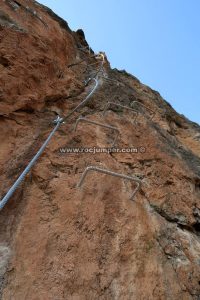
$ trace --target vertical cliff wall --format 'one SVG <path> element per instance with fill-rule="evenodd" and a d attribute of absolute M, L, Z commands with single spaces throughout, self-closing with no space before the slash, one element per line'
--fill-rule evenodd
<path fill-rule="evenodd" d="M 75 32 L 71 31 L 68 24 L 47 8 L 34 1 L 18 0 L 5 0 L 1 2 L 0 13 L 0 194 L 2 198 L 36 153 L 54 127 L 53 120 L 59 115 L 65 118 L 94 88 L 94 80 L 87 80 L 96 75 L 98 87 L 85 106 L 75 113 L 62 124 L 38 161 L 6 205 L 0 212 L 0 289 L 1 299 L 57 300 L 64 299 L 186 299 L 200 299 L 200 127 L 179 114 L 155 91 L 141 83 L 138 79 L 124 71 L 112 70 L 106 57 L 101 71 L 97 75 L 102 61 L 89 49 L 82 30 Z M 79 123 L 76 131 L 72 130 L 80 114 L 91 121 L 116 127 L 120 134 L 115 145 L 122 152 L 98 153 L 66 153 L 65 149 L 100 148 L 111 147 L 115 132 L 109 129 L 83 122 Z M 135 177 L 143 183 L 132 201 L 130 196 L 136 185 L 126 180 L 93 171 L 89 172 L 81 189 L 76 186 L 87 166 L 95 166 L 118 173 Z M 138 113 L 138 118 L 132 110 L 111 105 L 103 118 L 102 113 L 108 101 L 135 109 Z M 121 149 L 137 149 L 136 153 Z"/>

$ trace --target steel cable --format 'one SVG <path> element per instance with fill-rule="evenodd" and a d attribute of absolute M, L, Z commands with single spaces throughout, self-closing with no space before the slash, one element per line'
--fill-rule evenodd
<path fill-rule="evenodd" d="M 37 160 L 41 155 L 55 133 L 58 129 L 61 124 L 62 120 L 63 119 L 59 117 L 54 121 L 56 124 L 56 125 L 46 140 L 41 147 L 37 153 L 30 162 L 18 178 L 13 185 L 6 194 L 0 202 L 0 210 L 3 208 L 13 194 L 24 178 L 30 170 Z"/>
<path fill-rule="evenodd" d="M 5 195 L 0 202 L 0 210 L 2 210 L 19 185 L 20 185 L 24 178 L 31 169 L 41 155 L 55 133 L 63 122 L 67 119 L 76 111 L 85 104 L 88 100 L 93 94 L 97 88 L 99 83 L 98 78 L 98 73 L 102 70 L 104 61 L 104 55 L 100 53 L 99 57 L 102 57 L 102 62 L 100 67 L 96 74 L 93 78 L 89 78 L 86 85 L 92 80 L 96 81 L 95 82 L 95 85 L 91 92 L 87 95 L 85 99 L 71 111 L 68 115 L 63 118 L 60 118 L 59 115 L 55 121 L 54 119 L 54 124 L 56 124 L 56 125 L 48 137 L 39 150 L 24 170 L 12 186 Z"/>

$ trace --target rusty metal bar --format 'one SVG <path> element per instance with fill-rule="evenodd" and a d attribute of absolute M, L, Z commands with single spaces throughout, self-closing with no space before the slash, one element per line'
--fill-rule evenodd
<path fill-rule="evenodd" d="M 99 75 L 99 77 L 101 77 L 105 79 L 105 80 L 112 81 L 117 83 L 117 85 L 120 85 L 120 82 L 114 79 L 109 78 L 103 75 Z"/>
<path fill-rule="evenodd" d="M 82 47 L 78 47 L 78 50 L 80 50 L 84 52 L 85 49 L 88 50 L 89 54 L 91 53 L 91 49 L 89 45 L 88 46 Z"/>
<path fill-rule="evenodd" d="M 93 54 L 95 55 L 90 56 L 90 58 L 96 58 L 97 59 L 102 58 L 102 59 L 104 63 L 104 57 L 101 52 L 99 55 L 99 53 L 97 54 Z M 69 65 L 66 66 L 69 68 L 75 66 L 82 63 L 86 61 L 86 59 L 83 59 L 75 63 L 73 63 Z M 97 61 L 96 63 L 98 63 Z"/>
<path fill-rule="evenodd" d="M 133 101 L 131 104 L 131 106 L 135 104 L 134 103 L 140 104 L 141 106 L 145 107 L 145 108 L 153 113 L 151 117 L 151 121 L 152 120 L 156 113 L 155 111 L 141 103 L 142 102 L 137 101 Z"/>
<path fill-rule="evenodd" d="M 87 65 L 87 67 L 95 65 L 101 63 L 98 61 L 94 63 L 92 63 Z"/>
<path fill-rule="evenodd" d="M 96 63 L 87 64 L 86 69 L 85 68 L 84 73 L 86 73 L 87 72 L 89 67 L 92 66 L 98 65 L 101 63 L 98 61 L 94 62 Z M 93 71 L 94 76 L 97 72 L 98 71 Z M 98 75 L 99 77 L 102 75 Z M 101 66 L 101 65 L 100 64 L 100 66 Z M 91 75 L 90 74 L 90 76 L 91 76 Z"/>
<path fill-rule="evenodd" d="M 86 59 L 82 59 L 84 60 L 81 60 L 75 63 L 73 63 L 69 65 L 66 66 L 69 68 L 75 66 L 82 63 L 86 61 Z M 95 54 L 91 56 L 90 57 L 90 58 L 94 58 L 98 55 Z"/>
<path fill-rule="evenodd" d="M 118 173 L 108 170 L 104 169 L 94 166 L 88 166 L 83 173 L 79 182 L 77 185 L 78 188 L 82 186 L 84 180 L 89 171 L 94 171 L 102 173 L 113 176 L 129 180 L 134 181 L 136 182 L 137 186 L 134 191 L 131 195 L 130 200 L 134 200 L 133 199 L 135 195 L 139 189 L 141 185 L 142 181 L 139 179 L 135 177 L 122 174 Z"/>
<path fill-rule="evenodd" d="M 95 125 L 106 128 L 116 131 L 116 135 L 112 144 L 113 148 L 119 135 L 119 130 L 115 127 L 108 125 L 107 125 L 93 121 L 87 119 L 83 117 L 79 117 L 76 122 L 75 125 L 74 131 L 76 131 L 78 124 L 79 123 L 82 121 L 83 122 L 89 123 Z"/>
<path fill-rule="evenodd" d="M 136 115 L 134 119 L 134 121 L 135 123 L 138 116 L 138 111 L 134 110 L 134 109 L 127 106 L 122 105 L 117 103 L 111 102 L 109 102 L 105 105 L 102 115 L 105 116 L 105 114 L 108 109 L 110 105 L 113 105 L 124 108 L 125 109 L 133 111 Z"/>

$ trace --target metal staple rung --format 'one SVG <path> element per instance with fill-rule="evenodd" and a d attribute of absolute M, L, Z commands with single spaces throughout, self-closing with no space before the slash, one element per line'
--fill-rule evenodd
<path fill-rule="evenodd" d="M 78 47 L 78 49 L 90 49 L 89 45 L 82 47 Z"/>
<path fill-rule="evenodd" d="M 99 65 L 100 63 L 98 60 L 97 62 L 90 64 L 87 65 L 85 71 L 83 72 L 87 72 L 88 71 L 88 67 L 96 65 Z M 97 71 L 92 72 L 96 75 L 97 74 Z M 99 73 L 103 70 L 99 71 L 98 70 Z M 99 77 L 101 76 L 99 75 L 98 75 Z M 100 67 L 101 69 L 101 64 Z"/>
<path fill-rule="evenodd" d="M 156 112 L 154 111 L 150 108 L 146 106 L 138 101 L 134 101 L 130 104 L 133 105 L 135 103 L 137 103 L 144 107 L 148 110 L 152 112 L 153 113 L 151 117 L 151 121 L 155 115 Z"/>
<path fill-rule="evenodd" d="M 82 63 L 86 61 L 86 59 L 82 59 L 84 60 L 81 60 L 75 63 L 73 63 L 69 65 L 66 66 L 69 68 L 75 66 Z M 95 55 L 94 55 L 89 58 L 93 58 L 97 56 Z"/>
<path fill-rule="evenodd" d="M 73 63 L 69 65 L 66 66 L 69 68 L 75 66 L 82 63 L 86 61 L 86 59 L 82 59 L 84 60 L 81 60 L 75 63 Z M 90 58 L 94 58 L 98 59 L 102 58 L 103 63 L 104 63 L 104 58 L 101 57 L 103 57 L 103 54 L 95 54 L 91 56 L 90 57 Z"/>
<path fill-rule="evenodd" d="M 99 75 L 99 77 L 101 77 L 105 79 L 106 80 L 116 82 L 119 86 L 120 82 L 114 79 L 109 78 L 103 75 Z"/>
<path fill-rule="evenodd" d="M 116 131 L 116 135 L 112 144 L 112 146 L 114 146 L 119 135 L 119 131 L 118 128 L 108 125 L 107 125 L 93 121 L 87 119 L 83 117 L 79 117 L 76 122 L 75 126 L 74 131 L 76 131 L 78 124 L 79 123 L 82 121 L 83 122 L 89 123 L 95 125 L 106 128 Z"/>
<path fill-rule="evenodd" d="M 97 62 L 90 64 L 87 65 L 87 67 L 95 65 L 100 63 L 98 60 Z"/>
<path fill-rule="evenodd" d="M 127 106 L 122 105 L 117 103 L 112 102 L 108 102 L 105 106 L 102 114 L 104 116 L 110 105 L 113 105 L 124 108 L 125 109 L 127 109 L 133 111 L 136 115 L 134 121 L 135 123 L 138 116 L 138 112 L 132 108 L 131 108 Z"/>
<path fill-rule="evenodd" d="M 130 200 L 134 200 L 133 199 L 135 195 L 139 189 L 141 185 L 142 181 L 135 177 L 130 176 L 118 173 L 108 170 L 104 169 L 94 166 L 88 166 L 83 173 L 79 182 L 77 185 L 78 188 L 82 186 L 83 182 L 86 177 L 87 173 L 90 171 L 94 171 L 102 173 L 113 176 L 129 180 L 134 181 L 136 182 L 137 186 L 133 193 L 131 195 Z"/>
<path fill-rule="evenodd" d="M 82 47 L 78 47 L 79 50 L 84 51 L 85 49 L 88 50 L 89 54 L 91 53 L 91 49 L 89 45 L 88 46 Z"/>
<path fill-rule="evenodd" d="M 99 77 L 103 77 L 99 74 L 103 71 L 101 70 L 97 70 L 99 71 L 94 71 L 89 74 L 88 76 L 91 78 L 94 78 L 97 74 L 99 79 Z M 87 72 L 87 69 L 86 70 Z"/>

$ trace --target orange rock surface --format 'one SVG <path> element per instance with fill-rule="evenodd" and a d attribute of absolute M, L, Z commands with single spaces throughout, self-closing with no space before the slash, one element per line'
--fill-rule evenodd
<path fill-rule="evenodd" d="M 7 204 L 0 212 L 0 299 L 5 300 L 76 300 L 81 299 L 181 300 L 200 299 L 200 126 L 180 115 L 155 91 L 144 85 L 133 76 L 125 72 L 110 68 L 109 62 L 105 60 L 103 74 L 113 81 L 99 77 L 99 84 L 98 88 L 87 104 L 63 124 L 62 124 L 38 161 Z M 58 114 L 64 117 L 86 97 L 95 85 L 91 81 L 87 86 L 83 83 L 98 70 L 98 60 L 88 51 L 79 49 L 88 46 L 82 31 L 72 32 L 66 23 L 47 8 L 34 1 L 18 0 L 19 1 L 5 0 L 1 2 L 0 15 L 0 194 L 2 198 L 36 153 L 53 128 L 53 121 Z M 76 131 L 73 130 L 76 119 L 81 115 L 96 122 L 117 127 L 120 133 L 116 146 L 121 149 L 130 147 L 139 149 L 137 153 L 65 153 L 60 149 L 94 147 L 98 148 L 110 147 L 113 140 L 113 131 L 86 123 L 80 123 Z M 92 165 L 142 179 L 142 186 L 131 202 L 130 195 L 135 187 L 134 183 L 107 175 L 94 172 L 89 172 L 81 188 L 76 187 L 86 167 Z M 103 118 L 102 113 L 105 105 L 109 100 L 138 110 L 137 122 L 133 121 L 135 116 L 132 111 L 111 106 Z M 83 60 L 80 64 L 69 66 Z M 155 114 L 152 119 L 152 110 Z"/>

